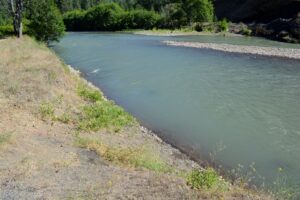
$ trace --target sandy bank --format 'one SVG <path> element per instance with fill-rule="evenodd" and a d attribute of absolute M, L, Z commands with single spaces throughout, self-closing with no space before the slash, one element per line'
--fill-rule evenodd
<path fill-rule="evenodd" d="M 163 41 L 163 43 L 164 43 L 171 46 L 179 46 L 196 48 L 209 49 L 220 51 L 233 53 L 248 54 L 257 55 L 268 56 L 286 58 L 296 59 L 300 59 L 300 49 L 282 48 L 270 47 L 248 46 L 240 45 L 222 44 L 210 43 L 188 42 L 167 41 Z"/>

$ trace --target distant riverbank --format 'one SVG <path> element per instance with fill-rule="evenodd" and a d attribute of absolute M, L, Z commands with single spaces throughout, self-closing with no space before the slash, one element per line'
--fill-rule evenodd
<path fill-rule="evenodd" d="M 191 30 L 179 29 L 173 30 L 163 29 L 160 29 L 156 30 L 147 30 L 129 31 L 125 31 L 128 32 L 139 35 L 160 36 L 199 36 L 203 35 L 214 36 L 235 36 L 242 37 L 242 35 L 228 32 L 221 32 L 217 33 L 207 32 L 199 32 Z"/>
<path fill-rule="evenodd" d="M 249 54 L 256 55 L 269 56 L 285 58 L 298 59 L 300 59 L 300 49 L 282 48 L 270 47 L 248 46 L 243 45 L 221 44 L 210 43 L 188 42 L 166 41 L 162 41 L 164 43 L 171 46 L 179 46 L 196 48 L 209 49 L 226 52 L 233 53 Z"/>

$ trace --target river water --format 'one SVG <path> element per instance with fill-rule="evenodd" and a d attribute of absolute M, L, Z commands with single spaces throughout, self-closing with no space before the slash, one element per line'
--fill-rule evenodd
<path fill-rule="evenodd" d="M 250 166 L 254 166 L 256 170 L 255 174 L 257 182 L 264 182 L 270 186 L 280 176 L 287 176 L 287 182 L 300 188 L 300 61 L 284 59 L 227 53 L 200 49 L 167 46 L 161 43 L 162 40 L 192 41 L 267 46 L 300 48 L 299 46 L 270 41 L 256 38 L 209 36 L 161 37 L 128 34 L 96 33 L 68 33 L 60 42 L 53 45 L 55 52 L 68 64 L 81 71 L 87 79 L 102 89 L 106 95 L 135 116 L 144 124 L 154 130 L 158 131 L 159 135 L 196 158 L 223 166 L 225 170 L 239 168 L 249 172 Z"/>

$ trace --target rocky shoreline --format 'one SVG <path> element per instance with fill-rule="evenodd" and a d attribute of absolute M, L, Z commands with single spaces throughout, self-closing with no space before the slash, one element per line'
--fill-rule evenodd
<path fill-rule="evenodd" d="M 167 41 L 163 41 L 164 44 L 172 46 L 178 46 L 195 48 L 208 49 L 220 51 L 225 52 L 234 53 L 247 54 L 256 55 L 267 56 L 284 58 L 295 59 L 300 59 L 300 49 L 283 48 L 269 47 L 250 46 L 240 45 L 222 44 L 210 43 L 188 42 Z"/>

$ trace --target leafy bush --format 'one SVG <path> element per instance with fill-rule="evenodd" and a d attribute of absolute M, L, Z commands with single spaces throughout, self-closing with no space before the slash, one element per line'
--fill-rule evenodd
<path fill-rule="evenodd" d="M 64 24 L 65 24 L 67 30 L 70 31 L 81 31 L 86 29 L 87 27 L 86 22 L 85 24 L 85 19 L 86 11 L 76 10 L 68 12 L 63 15 Z"/>
<path fill-rule="evenodd" d="M 126 11 L 121 8 L 118 4 L 114 3 L 102 3 L 97 6 L 90 9 L 86 11 L 81 11 L 77 10 L 65 13 L 64 16 L 64 22 L 66 26 L 68 31 L 80 31 L 84 30 L 95 31 L 113 31 L 125 29 L 151 29 L 156 26 L 161 18 L 158 14 L 152 11 L 142 10 L 138 10 Z"/>
<path fill-rule="evenodd" d="M 29 21 L 28 27 L 29 29 L 29 34 L 32 35 L 38 40 L 48 43 L 51 41 L 56 41 L 64 34 L 64 30 L 65 28 L 63 22 L 62 16 L 61 15 L 53 0 L 31 0 L 30 3 L 27 13 Z"/>
<path fill-rule="evenodd" d="M 229 29 L 229 24 L 227 20 L 228 19 L 223 18 L 225 19 L 222 19 L 221 22 L 220 20 L 218 24 L 219 26 L 220 31 L 228 31 Z"/>
<path fill-rule="evenodd" d="M 194 170 L 188 175 L 187 180 L 188 186 L 189 184 L 192 188 L 199 189 L 209 189 L 218 184 L 219 178 L 217 174 L 214 169 L 210 168 L 209 169 L 203 170 Z"/>
<path fill-rule="evenodd" d="M 134 10 L 128 12 L 122 16 L 122 24 L 126 25 L 125 26 L 124 28 L 131 29 L 151 29 L 157 26 L 159 21 L 161 20 L 161 16 L 154 12 L 155 11 L 139 10 Z"/>
<path fill-rule="evenodd" d="M 1 26 L 0 27 L 0 37 L 7 36 L 5 35 L 10 35 L 14 34 L 14 30 L 12 25 L 3 25 Z"/>
<path fill-rule="evenodd" d="M 187 14 L 188 20 L 190 23 L 193 22 L 212 22 L 214 18 L 214 8 L 212 3 L 211 0 L 187 0 L 183 5 L 183 7 L 185 11 Z"/>

